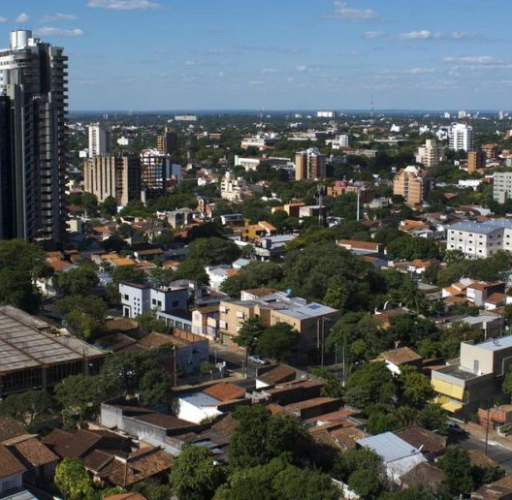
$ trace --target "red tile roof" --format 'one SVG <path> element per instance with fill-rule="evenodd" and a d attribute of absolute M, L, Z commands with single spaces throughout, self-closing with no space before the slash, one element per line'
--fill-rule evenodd
<path fill-rule="evenodd" d="M 13 476 L 24 473 L 26 469 L 20 461 L 8 450 L 6 446 L 0 444 L 0 479 L 4 479 Z"/>
<path fill-rule="evenodd" d="M 207 388 L 203 390 L 204 393 L 217 399 L 222 402 L 230 401 L 236 399 L 242 399 L 245 395 L 245 389 L 239 387 L 233 384 L 229 383 L 222 382 Z"/>
<path fill-rule="evenodd" d="M 36 438 L 31 438 L 15 444 L 10 447 L 10 448 L 17 457 L 21 459 L 21 461 L 34 467 L 37 467 L 58 462 L 59 458 L 58 456 Z"/>

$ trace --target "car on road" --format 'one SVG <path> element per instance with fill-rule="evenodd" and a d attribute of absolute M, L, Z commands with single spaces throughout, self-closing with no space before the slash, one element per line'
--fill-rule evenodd
<path fill-rule="evenodd" d="M 252 355 L 248 358 L 251 363 L 263 365 L 267 364 L 267 361 L 260 357 L 256 355 Z"/>

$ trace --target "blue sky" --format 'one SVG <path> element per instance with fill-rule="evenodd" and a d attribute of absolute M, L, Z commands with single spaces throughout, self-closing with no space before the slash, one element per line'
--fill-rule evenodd
<path fill-rule="evenodd" d="M 512 3 L 506 0 L 294 0 L 4 0 L 0 6 L 0 46 L 7 46 L 9 31 L 16 28 L 33 29 L 43 40 L 65 47 L 70 59 L 70 106 L 71 110 L 258 109 L 368 109 L 373 95 L 375 109 L 511 109 L 512 65 L 510 22 Z"/>

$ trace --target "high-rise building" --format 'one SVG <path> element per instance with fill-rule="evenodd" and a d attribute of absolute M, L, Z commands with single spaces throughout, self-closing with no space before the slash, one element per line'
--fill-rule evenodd
<path fill-rule="evenodd" d="M 496 202 L 503 203 L 512 197 L 512 172 L 497 172 L 494 174 L 493 185 L 493 197 Z"/>
<path fill-rule="evenodd" d="M 309 149 L 296 153 L 295 160 L 295 180 L 316 179 L 322 179 L 326 177 L 326 155 L 320 153 L 317 148 L 309 148 Z"/>
<path fill-rule="evenodd" d="M 473 130 L 471 126 L 464 124 L 457 123 L 452 125 L 449 134 L 449 148 L 456 151 L 463 150 L 467 152 L 473 149 Z"/>
<path fill-rule="evenodd" d="M 468 158 L 467 169 L 470 174 L 476 171 L 481 168 L 484 168 L 486 165 L 486 153 L 481 150 L 476 151 L 468 151 Z"/>
<path fill-rule="evenodd" d="M 66 166 L 66 153 L 65 134 L 67 99 L 67 59 L 62 48 L 54 47 L 32 36 L 32 32 L 28 30 L 11 31 L 9 48 L 0 50 L 0 194 L 0 238 L 22 238 L 30 240 L 60 242 L 65 231 L 66 221 L 65 188 Z"/>
<path fill-rule="evenodd" d="M 436 167 L 444 158 L 444 148 L 438 145 L 434 139 L 427 139 L 424 146 L 419 146 L 416 156 L 416 162 L 423 164 L 427 168 Z"/>
<path fill-rule="evenodd" d="M 171 154 L 176 152 L 178 144 L 178 137 L 176 132 L 168 129 L 168 127 L 166 127 L 163 134 L 157 137 L 157 148 L 160 153 L 165 154 Z"/>
<path fill-rule="evenodd" d="M 84 190 L 95 195 L 99 202 L 104 202 L 106 198 L 111 197 L 115 198 L 118 206 L 125 206 L 131 201 L 136 201 L 141 199 L 141 162 L 139 157 L 134 155 L 128 156 L 96 156 L 85 161 L 84 166 Z"/>
<path fill-rule="evenodd" d="M 111 154 L 112 150 L 111 132 L 108 126 L 103 125 L 99 123 L 88 125 L 88 135 L 89 157 Z"/>
<path fill-rule="evenodd" d="M 395 176 L 393 184 L 393 189 L 394 195 L 398 195 L 402 196 L 408 205 L 417 205 L 423 203 L 432 188 L 433 181 L 431 175 L 427 172 L 415 166 L 408 166 L 405 168 L 400 170 Z"/>

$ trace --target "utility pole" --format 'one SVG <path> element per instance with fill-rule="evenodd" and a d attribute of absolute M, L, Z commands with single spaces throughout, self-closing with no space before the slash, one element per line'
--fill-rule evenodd
<path fill-rule="evenodd" d="M 488 443 L 489 433 L 490 415 L 491 403 L 490 400 L 488 405 L 487 412 L 486 430 L 485 447 L 485 455 L 488 456 Z"/>

